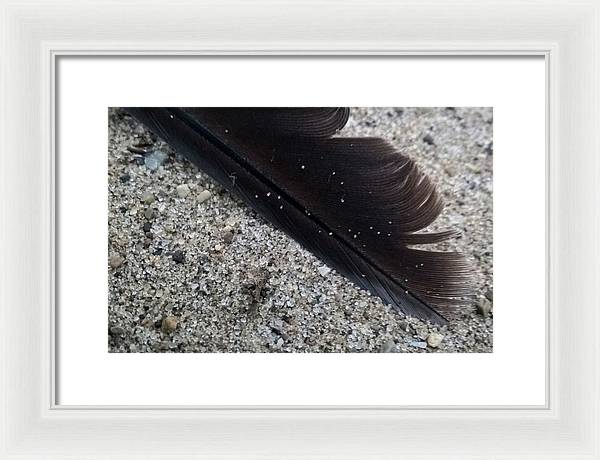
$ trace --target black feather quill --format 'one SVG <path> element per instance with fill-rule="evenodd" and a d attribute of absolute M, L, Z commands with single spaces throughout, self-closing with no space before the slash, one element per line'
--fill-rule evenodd
<path fill-rule="evenodd" d="M 412 160 L 398 152 L 384 140 L 377 138 L 332 137 L 346 125 L 349 114 L 348 108 L 128 108 L 129 112 L 198 167 L 240 197 L 266 219 L 292 237 L 317 256 L 357 285 L 371 292 L 405 313 L 438 323 L 445 323 L 445 316 L 458 306 L 466 304 L 472 295 L 471 264 L 459 253 L 426 251 L 410 246 L 435 243 L 451 238 L 456 232 L 416 233 L 430 225 L 442 211 L 443 204 L 432 182 L 420 171 Z"/>

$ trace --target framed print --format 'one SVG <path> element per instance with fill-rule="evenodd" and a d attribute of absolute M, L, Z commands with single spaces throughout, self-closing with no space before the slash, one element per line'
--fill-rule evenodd
<path fill-rule="evenodd" d="M 59 3 L 2 2 L 2 97 L 0 177 L 2 216 L 0 312 L 2 408 L 0 458 L 216 458 L 600 458 L 596 289 L 598 274 L 598 78 L 600 13 L 596 2 L 463 3 L 429 2 L 287 2 L 105 3 L 68 1 Z"/>

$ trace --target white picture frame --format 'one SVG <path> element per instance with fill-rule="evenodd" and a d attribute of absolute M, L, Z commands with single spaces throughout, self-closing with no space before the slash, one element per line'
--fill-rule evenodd
<path fill-rule="evenodd" d="M 600 278 L 599 212 L 600 126 L 600 5 L 595 0 L 506 2 L 483 0 L 452 3 L 441 0 L 418 1 L 274 2 L 261 1 L 137 2 L 104 3 L 99 1 L 64 0 L 60 2 L 1 2 L 0 16 L 1 52 L 0 186 L 1 220 L 0 259 L 1 413 L 0 458 L 258 458 L 491 458 L 600 459 L 600 345 L 597 283 Z M 54 305 L 55 176 L 54 171 L 55 63 L 58 56 L 65 55 L 256 55 L 320 54 L 463 55 L 544 55 L 547 68 L 547 238 L 548 402 L 545 407 L 296 408 L 64 407 L 55 404 Z"/>

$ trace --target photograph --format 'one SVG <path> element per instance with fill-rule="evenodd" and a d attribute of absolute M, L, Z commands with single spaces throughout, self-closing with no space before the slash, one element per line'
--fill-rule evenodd
<path fill-rule="evenodd" d="M 108 352 L 120 353 L 493 353 L 493 107 L 108 107 L 108 319 L 107 330 Z"/>

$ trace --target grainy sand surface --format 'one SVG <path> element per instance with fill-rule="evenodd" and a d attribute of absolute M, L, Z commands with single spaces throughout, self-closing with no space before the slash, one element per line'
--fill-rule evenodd
<path fill-rule="evenodd" d="M 401 314 L 368 293 L 357 288 L 314 257 L 177 154 L 171 148 L 118 108 L 108 110 L 109 143 L 108 147 L 109 249 L 108 347 L 110 352 L 491 352 L 493 343 L 492 280 L 492 108 L 353 108 L 348 124 L 339 135 L 383 137 L 412 157 L 435 180 L 446 202 L 446 209 L 432 228 L 458 228 L 463 236 L 439 247 L 465 252 L 473 259 L 477 269 L 478 306 L 460 311 L 448 326 L 435 326 Z M 151 142 L 152 156 L 133 153 L 126 147 Z"/>

